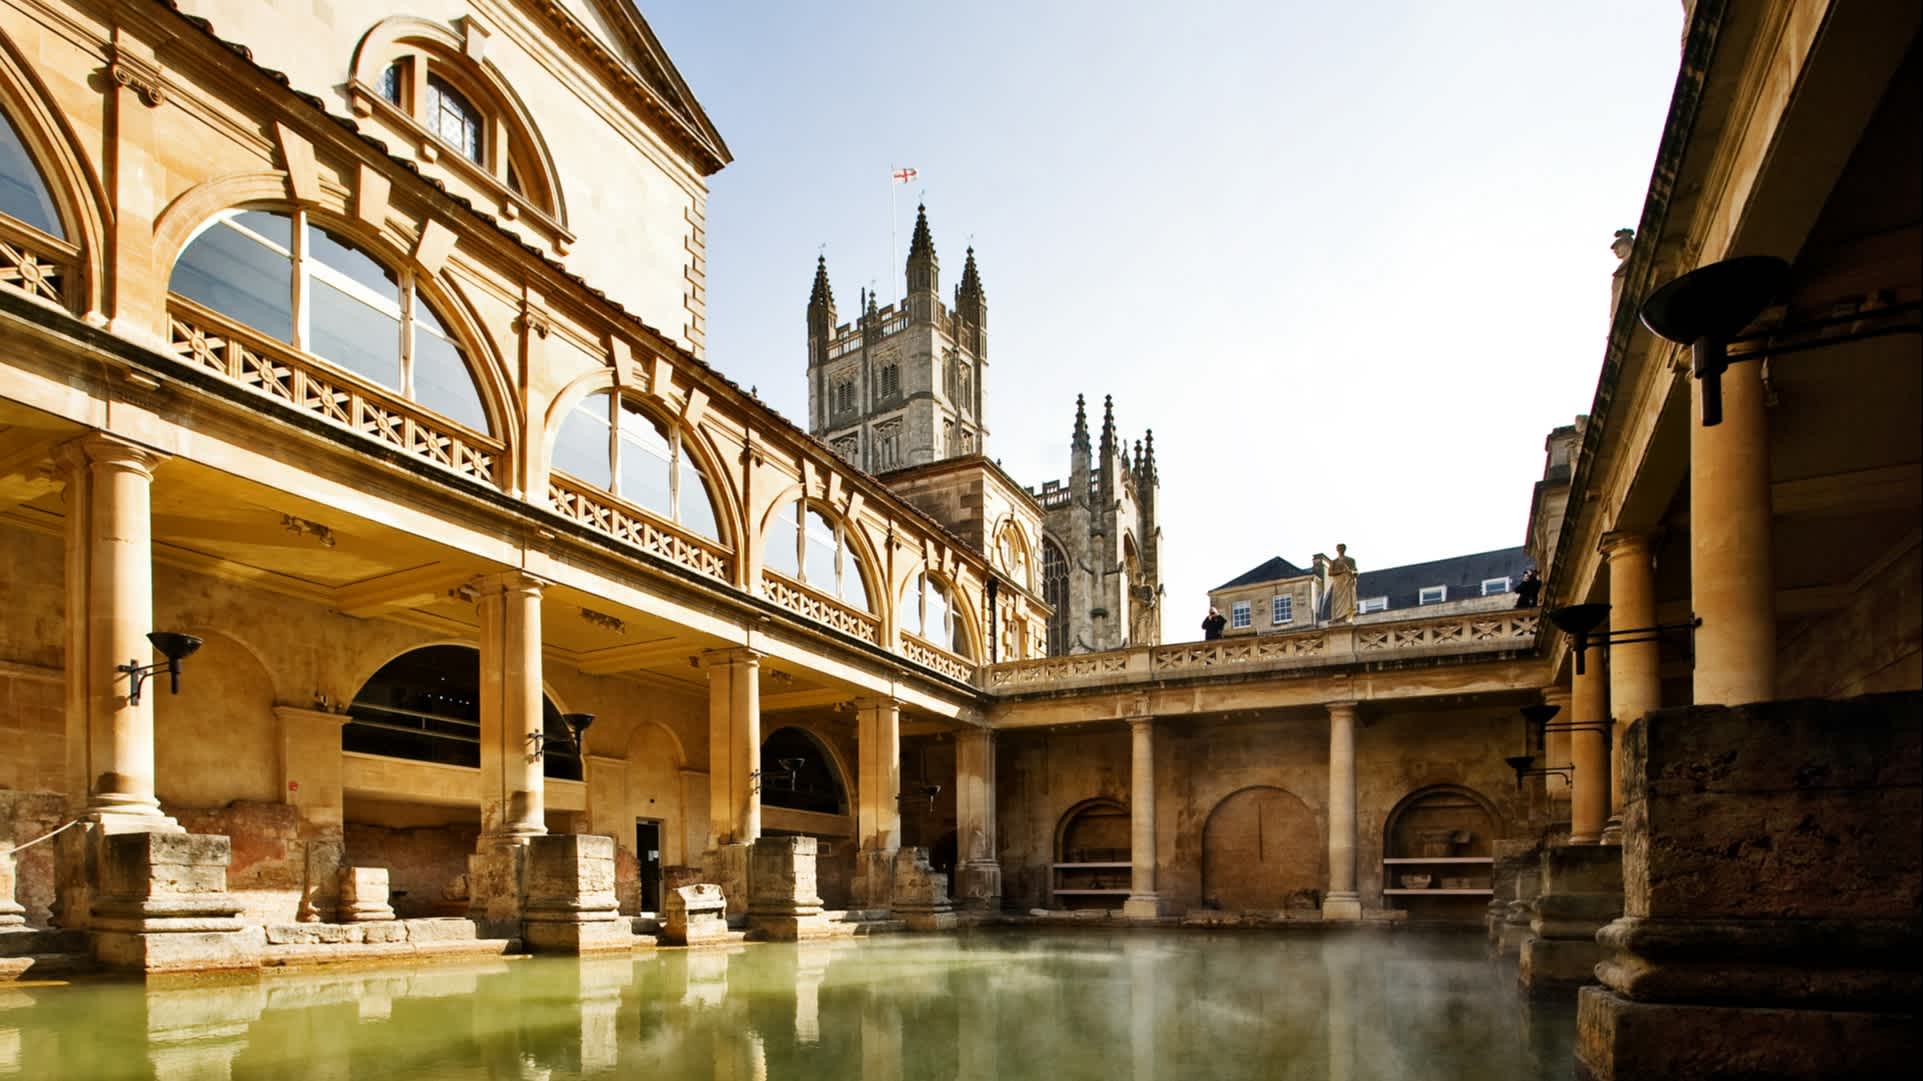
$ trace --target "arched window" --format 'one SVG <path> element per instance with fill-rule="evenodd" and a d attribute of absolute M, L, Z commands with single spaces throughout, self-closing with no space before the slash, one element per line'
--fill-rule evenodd
<path fill-rule="evenodd" d="M 553 468 L 605 489 L 626 500 L 703 536 L 719 539 L 718 527 L 704 472 L 687 450 L 682 429 L 657 420 L 634 403 L 607 391 L 586 396 L 563 420 L 554 445 Z"/>
<path fill-rule="evenodd" d="M 0 212 L 16 220 L 53 237 L 65 239 L 66 233 L 45 179 L 26 147 L 10 117 L 0 110 Z"/>
<path fill-rule="evenodd" d="M 1031 589 L 1033 584 L 1030 577 L 1030 561 L 1027 541 L 1018 525 L 1011 521 L 1005 524 L 998 534 L 996 549 L 997 558 L 1004 573 L 1024 589 Z"/>
<path fill-rule="evenodd" d="M 1047 654 L 1052 657 L 1066 654 L 1069 644 L 1069 599 L 1068 578 L 1069 564 L 1065 553 L 1052 538 L 1044 537 L 1042 547 L 1042 587 L 1043 599 L 1053 610 L 1048 622 L 1047 637 Z"/>
<path fill-rule="evenodd" d="M 902 630 L 972 660 L 963 620 L 949 585 L 924 572 L 914 576 L 905 584 L 900 607 L 900 625 Z"/>
<path fill-rule="evenodd" d="M 764 739 L 760 754 L 761 796 L 763 805 L 834 815 L 846 815 L 849 811 L 846 790 L 824 745 L 811 733 L 800 727 L 784 726 L 777 729 Z"/>
<path fill-rule="evenodd" d="M 430 131 L 471 161 L 483 165 L 487 164 L 483 139 L 483 123 L 480 113 L 466 98 L 440 78 L 430 74 L 427 79 L 426 110 L 425 120 Z"/>
<path fill-rule="evenodd" d="M 764 539 L 764 567 L 796 579 L 861 611 L 874 611 L 862 574 L 861 559 L 850 543 L 843 525 L 798 499 L 782 507 L 772 518 Z"/>
<path fill-rule="evenodd" d="M 309 220 L 305 211 L 245 209 L 224 212 L 200 232 L 177 259 L 169 286 L 172 292 L 386 387 L 439 414 L 485 434 L 491 429 L 464 355 L 417 288 L 412 269 L 390 269 L 344 237 Z"/>
<path fill-rule="evenodd" d="M 387 663 L 358 691 L 348 709 L 349 721 L 342 728 L 342 749 L 346 751 L 475 768 L 480 765 L 480 668 L 478 651 L 469 646 L 443 645 L 415 649 Z M 543 696 L 544 774 L 555 779 L 582 780 L 582 764 L 554 703 Z"/>

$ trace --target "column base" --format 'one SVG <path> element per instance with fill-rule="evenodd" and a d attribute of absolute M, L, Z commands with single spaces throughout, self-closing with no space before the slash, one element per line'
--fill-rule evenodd
<path fill-rule="evenodd" d="M 851 891 L 854 900 L 860 907 L 873 910 L 891 909 L 894 903 L 894 869 L 898 849 L 864 849 L 857 853 Z"/>
<path fill-rule="evenodd" d="M 993 860 L 964 862 L 956 871 L 956 901 L 962 908 L 973 911 L 992 911 L 1000 908 L 1002 891 L 1001 884 L 1001 869 L 998 862 Z"/>
<path fill-rule="evenodd" d="M 1703 1081 L 1727 1078 L 1767 1077 L 1777 1081 L 1822 1081 L 1900 1077 L 1914 1068 L 1919 1050 L 1913 1015 L 1832 1010 L 1773 1008 L 1635 1002 L 1597 985 L 1578 992 L 1576 1076 L 1584 1081 Z"/>
<path fill-rule="evenodd" d="M 1324 897 L 1321 912 L 1323 921 L 1346 922 L 1359 922 L 1363 915 L 1361 902 L 1358 894 L 1354 892 L 1332 892 Z"/>
<path fill-rule="evenodd" d="M 526 843 L 515 839 L 482 837 L 481 850 L 468 856 L 469 916 L 476 924 L 483 937 L 517 937 L 525 902 Z"/>
<path fill-rule="evenodd" d="M 1123 918 L 1133 920 L 1155 920 L 1164 915 L 1164 907 L 1162 899 L 1156 894 L 1129 895 L 1122 908 Z"/>
<path fill-rule="evenodd" d="M 1532 934 L 1521 944 L 1518 967 L 1518 983 L 1530 993 L 1561 991 L 1596 983 L 1595 967 L 1607 954 L 1592 938 L 1547 938 Z"/>
<path fill-rule="evenodd" d="M 1620 817 L 1612 817 L 1604 826 L 1599 842 L 1604 845 L 1621 845 L 1623 836 L 1623 824 Z"/>

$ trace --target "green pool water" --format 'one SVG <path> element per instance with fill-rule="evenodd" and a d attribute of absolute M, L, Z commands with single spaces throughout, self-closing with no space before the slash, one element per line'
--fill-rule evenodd
<path fill-rule="evenodd" d="M 1048 1081 L 1470 1079 L 1486 1081 L 1569 1077 L 1575 1011 L 1571 1001 L 1532 1004 L 1512 990 L 1513 972 L 1484 960 L 1481 937 L 1415 934 L 1261 935 L 1252 933 L 1000 931 L 650 953 L 609 959 L 516 958 L 480 964 L 273 974 L 249 981 L 169 987 L 105 983 L 0 988 L 0 1077 L 50 1081 L 250 1079 L 561 1081 L 576 1078 L 882 1081 L 888 1079 Z"/>

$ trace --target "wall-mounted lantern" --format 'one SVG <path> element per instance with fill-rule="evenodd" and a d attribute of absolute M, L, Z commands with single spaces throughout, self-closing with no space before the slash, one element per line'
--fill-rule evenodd
<path fill-rule="evenodd" d="M 1585 674 L 1584 656 L 1591 644 L 1605 650 L 1614 645 L 1659 641 L 1663 633 L 1674 631 L 1693 631 L 1702 625 L 1701 617 L 1694 617 L 1687 623 L 1653 625 L 1649 627 L 1597 630 L 1608 617 L 1611 605 L 1600 603 L 1565 606 L 1547 611 L 1550 622 L 1574 639 L 1575 673 Z"/>
<path fill-rule="evenodd" d="M 129 705 L 139 705 L 142 687 L 146 678 L 164 668 L 170 674 L 170 692 L 178 695 L 182 660 L 199 649 L 203 643 L 201 638 L 185 634 L 169 632 L 149 632 L 146 637 L 166 660 L 143 666 L 137 659 L 115 667 L 117 672 L 126 673 L 130 678 L 130 688 L 127 696 Z"/>
<path fill-rule="evenodd" d="M 1675 278 L 1651 294 L 1641 307 L 1641 321 L 1660 338 L 1692 347 L 1692 374 L 1701 384 L 1701 422 L 1704 427 L 1719 425 L 1722 419 L 1721 376 L 1731 363 L 1726 349 L 1735 335 L 1749 325 L 1781 291 L 1791 270 L 1785 259 L 1761 255 L 1737 257 L 1712 263 Z"/>

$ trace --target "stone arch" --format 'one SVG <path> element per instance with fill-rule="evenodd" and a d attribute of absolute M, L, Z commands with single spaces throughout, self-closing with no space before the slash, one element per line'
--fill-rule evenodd
<path fill-rule="evenodd" d="M 945 588 L 958 626 L 961 630 L 965 649 L 960 653 L 965 659 L 979 662 L 986 657 L 985 636 L 981 613 L 985 598 L 964 591 L 958 578 L 952 578 L 923 559 L 909 564 L 907 572 L 893 591 L 889 602 L 899 615 L 901 596 L 917 576 L 924 573 Z M 906 629 L 898 617 L 894 624 L 899 634 Z M 935 642 L 942 647 L 947 648 L 947 643 Z"/>
<path fill-rule="evenodd" d="M 386 266 L 410 269 L 416 286 L 424 290 L 433 311 L 460 346 L 492 435 L 505 444 L 504 460 L 512 462 L 523 434 L 517 421 L 513 385 L 496 344 L 485 332 L 464 292 L 445 273 L 433 273 L 413 260 L 401 237 L 385 229 L 372 227 L 349 211 L 344 198 L 330 192 L 325 203 L 300 202 L 291 198 L 287 174 L 275 171 L 234 174 L 204 182 L 175 197 L 156 219 L 152 252 L 156 280 L 169 287 L 175 264 L 191 243 L 214 222 L 219 212 L 243 206 L 287 214 L 298 208 L 326 228 L 349 238 Z"/>
<path fill-rule="evenodd" d="M 1471 787 L 1444 782 L 1417 788 L 1398 801 L 1385 818 L 1382 837 L 1384 857 L 1416 857 L 1431 855 L 1491 857 L 1493 839 L 1502 836 L 1502 818 L 1493 801 Z M 1423 849 L 1446 844 L 1449 851 L 1434 853 Z M 1456 841 L 1453 836 L 1467 834 L 1467 841 Z M 1446 842 L 1438 838 L 1444 834 L 1453 835 Z"/>
<path fill-rule="evenodd" d="M 1230 910 L 1278 910 L 1319 895 L 1327 881 L 1327 843 L 1314 813 L 1300 798 L 1280 787 L 1253 784 L 1228 794 L 1211 811 L 1202 830 L 1201 888 L 1204 905 Z"/>
<path fill-rule="evenodd" d="M 347 708 L 349 719 L 342 727 L 342 749 L 400 759 L 472 767 L 480 765 L 479 728 L 481 686 L 478 647 L 464 642 L 423 643 L 396 653 L 357 684 Z M 542 691 L 545 740 L 543 773 L 552 780 L 584 781 L 584 757 L 568 747 L 567 732 L 560 718 L 567 708 L 544 681 Z M 434 665 L 456 677 L 430 686 L 425 675 L 407 669 L 421 665 Z M 476 674 L 472 687 L 465 680 L 470 653 Z M 387 702 L 375 690 L 376 684 L 383 684 Z M 472 726 L 474 737 L 465 733 Z"/>
<path fill-rule="evenodd" d="M 1067 809 L 1057 822 L 1053 847 L 1056 862 L 1114 862 L 1130 860 L 1131 819 L 1128 805 L 1111 797 L 1096 797 L 1081 801 Z"/>
<path fill-rule="evenodd" d="M 801 770 L 804 780 L 810 776 L 826 781 L 838 806 L 837 810 L 817 812 L 844 815 L 853 814 L 851 774 L 846 763 L 831 741 L 807 724 L 777 724 L 763 737 L 759 765 L 765 777 L 771 775 L 772 769 L 780 769 L 780 763 L 770 758 L 782 744 L 775 738 L 790 731 L 799 735 L 788 739 L 804 739 L 812 749 L 823 769 L 817 772 L 804 765 Z M 769 806 L 787 806 L 776 798 L 782 794 L 780 790 L 763 785 L 762 802 Z"/>
<path fill-rule="evenodd" d="M 167 809 L 213 810 L 238 800 L 268 803 L 281 801 L 278 725 L 273 709 L 278 697 L 273 674 L 247 642 L 237 636 L 197 625 L 186 629 L 203 639 L 202 647 L 183 664 L 181 695 L 168 694 L 164 676 L 143 690 L 154 695 L 155 791 Z"/>
<path fill-rule="evenodd" d="M 11 37 L 0 32 L 0 102 L 44 180 L 69 235 L 64 239 L 77 250 L 77 269 L 81 279 L 80 288 L 64 293 L 68 309 L 78 311 L 91 323 L 103 322 L 105 240 L 109 201 L 106 190 L 85 155 L 76 149 L 81 144 L 33 66 L 21 57 Z"/>
<path fill-rule="evenodd" d="M 613 394 L 638 406 L 653 420 L 679 433 L 707 481 L 706 493 L 723 544 L 737 553 L 737 564 L 744 547 L 743 518 L 730 473 L 722 466 L 725 460 L 703 429 L 685 423 L 630 386 L 624 386 L 612 366 L 584 372 L 564 385 L 550 401 L 544 415 L 541 445 L 537 448 L 539 476 L 551 474 L 556 441 L 569 413 L 586 397 L 599 393 Z"/>
<path fill-rule="evenodd" d="M 564 228 L 568 225 L 565 194 L 553 156 L 531 112 L 509 81 L 491 61 L 473 56 L 465 37 L 449 26 L 416 16 L 391 16 L 375 23 L 357 42 L 350 61 L 349 90 L 357 115 L 368 115 L 374 100 L 385 101 L 378 88 L 384 70 L 397 58 L 414 51 L 424 52 L 459 80 L 457 89 L 478 96 L 481 105 L 501 114 L 511 139 L 528 147 L 524 160 L 530 175 L 521 177 L 525 197 Z"/>
<path fill-rule="evenodd" d="M 799 500 L 826 516 L 845 536 L 859 564 L 863 586 L 870 603 L 869 613 L 887 625 L 894 611 L 894 598 L 884 586 L 885 566 L 865 530 L 838 508 L 821 498 L 807 495 L 803 485 L 798 482 L 783 488 L 766 507 L 754 525 L 753 534 L 757 565 L 766 567 L 766 545 L 768 532 L 778 514 Z"/>

